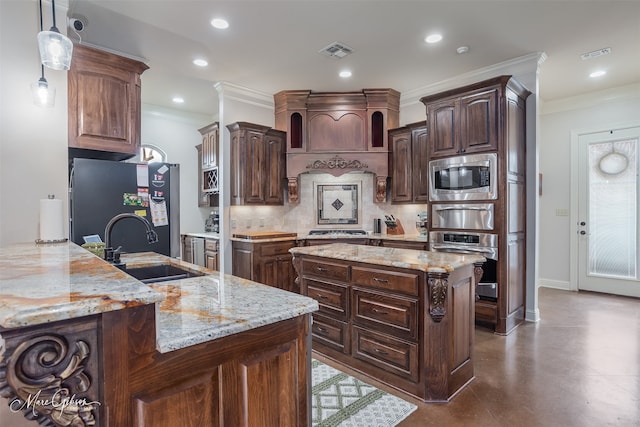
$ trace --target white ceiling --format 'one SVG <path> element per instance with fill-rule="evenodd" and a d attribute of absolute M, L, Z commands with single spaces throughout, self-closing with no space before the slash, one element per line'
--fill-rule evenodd
<path fill-rule="evenodd" d="M 535 0 L 467 1 L 450 0 L 436 1 L 368 0 L 210 1 L 166 0 L 69 0 L 68 15 L 83 20 L 86 28 L 80 33 L 81 41 L 145 59 L 150 68 L 142 76 L 143 102 L 211 115 L 217 113 L 217 98 L 213 83 L 222 81 L 271 94 L 284 90 L 343 91 L 390 87 L 402 92 L 418 90 L 450 78 L 531 54 L 543 52 L 548 56 L 540 71 L 540 96 L 543 102 L 640 82 L 640 1 Z M 354 53 L 341 60 L 320 55 L 317 51 L 337 40 L 354 49 Z M 609 47 L 613 53 L 588 60 L 581 60 L 580 54 Z M 216 30 L 209 24 L 212 17 L 223 17 L 231 23 L 227 31 Z M 431 32 L 441 32 L 444 41 L 434 45 L 425 44 L 424 37 Z M 210 65 L 202 70 L 191 63 L 195 57 L 205 57 Z M 587 74 L 602 67 L 608 74 L 598 79 L 590 79 Z M 345 67 L 354 73 L 350 79 L 342 79 L 337 75 Z M 170 101 L 176 95 L 182 96 L 186 102 L 178 107 Z M 456 54 L 456 47 L 469 46 L 469 53 Z M 69 29 L 69 36 L 77 41 L 79 37 Z"/>

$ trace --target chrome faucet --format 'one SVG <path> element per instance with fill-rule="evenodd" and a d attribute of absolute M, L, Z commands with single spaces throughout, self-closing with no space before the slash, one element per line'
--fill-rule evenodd
<path fill-rule="evenodd" d="M 111 245 L 111 232 L 116 223 L 125 218 L 132 218 L 140 221 L 146 226 L 146 234 L 149 244 L 154 243 L 158 241 L 158 236 L 150 222 L 145 218 L 135 214 L 129 213 L 123 213 L 115 216 L 108 222 L 105 228 L 105 252 L 104 259 L 111 263 L 120 264 L 120 247 L 113 249 Z"/>

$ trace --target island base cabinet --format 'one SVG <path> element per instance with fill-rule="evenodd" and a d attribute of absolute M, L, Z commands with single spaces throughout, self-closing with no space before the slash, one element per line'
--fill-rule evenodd
<path fill-rule="evenodd" d="M 152 305 L 141 308 L 129 309 L 127 319 L 119 319 L 117 315 L 106 314 L 103 321 L 104 341 L 104 398 L 105 426 L 165 427 L 186 426 L 311 426 L 310 333 L 310 314 L 167 353 L 158 353 L 155 348 L 155 311 Z"/>
<path fill-rule="evenodd" d="M 447 402 L 475 377 L 473 363 L 475 292 L 480 266 L 472 264 L 463 265 L 450 272 L 429 272 L 304 254 L 294 251 L 294 264 L 300 280 L 302 294 L 317 299 L 320 308 L 313 316 L 313 350 L 352 369 L 427 402 Z"/>

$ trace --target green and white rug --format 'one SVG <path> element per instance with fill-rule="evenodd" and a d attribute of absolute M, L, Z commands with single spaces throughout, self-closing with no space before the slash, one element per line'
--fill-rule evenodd
<path fill-rule="evenodd" d="M 344 373 L 313 358 L 312 363 L 312 423 L 314 427 L 390 427 L 396 425 L 414 411 L 417 406 L 385 392 Z"/>

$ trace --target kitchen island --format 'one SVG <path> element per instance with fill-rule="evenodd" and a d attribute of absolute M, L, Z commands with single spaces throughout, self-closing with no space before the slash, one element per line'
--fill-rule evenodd
<path fill-rule="evenodd" d="M 341 243 L 291 248 L 301 293 L 318 300 L 320 308 L 313 316 L 313 349 L 327 357 L 337 361 L 424 401 L 437 402 L 448 401 L 474 377 L 473 359 L 475 286 L 482 274 L 482 268 L 485 258 L 478 255 L 464 255 Z"/>
<path fill-rule="evenodd" d="M 280 425 L 305 426 L 310 423 L 310 314 L 318 308 L 317 303 L 309 298 L 210 270 L 153 253 L 122 255 L 128 269 L 170 264 L 199 276 L 180 280 L 145 284 L 74 244 L 61 243 L 48 245 L 22 244 L 0 249 L 0 395 L 6 399 L 11 411 L 24 413 L 25 417 L 47 425 L 100 426 L 253 425 Z"/>

